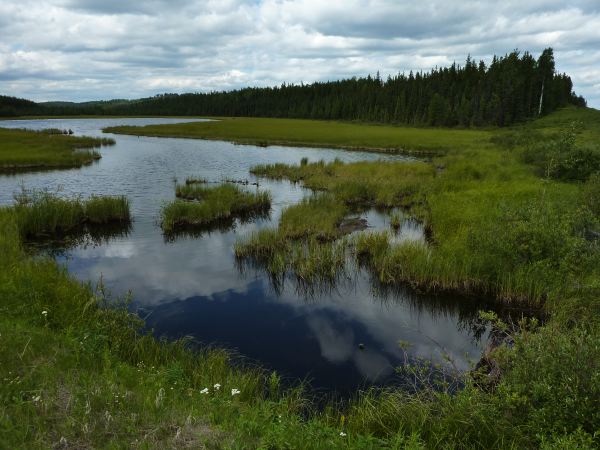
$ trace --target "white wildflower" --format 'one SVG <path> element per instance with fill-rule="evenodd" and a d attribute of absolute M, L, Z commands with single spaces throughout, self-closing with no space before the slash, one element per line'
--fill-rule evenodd
<path fill-rule="evenodd" d="M 233 396 L 237 395 L 241 393 L 241 391 L 235 388 L 231 389 L 231 395 Z"/>
<path fill-rule="evenodd" d="M 200 393 L 203 394 L 207 394 L 209 393 L 209 389 L 207 388 L 205 388 L 201 390 Z"/>
<path fill-rule="evenodd" d="M 341 438 L 342 437 L 348 436 L 347 435 L 345 432 L 341 431 L 340 434 Z"/>
<path fill-rule="evenodd" d="M 45 310 L 43 310 L 41 314 L 44 316 L 47 316 L 48 312 Z"/>
<path fill-rule="evenodd" d="M 213 386 L 215 390 L 219 390 L 221 386 L 221 384 L 217 383 L 215 384 L 213 385 L 215 386 Z"/>

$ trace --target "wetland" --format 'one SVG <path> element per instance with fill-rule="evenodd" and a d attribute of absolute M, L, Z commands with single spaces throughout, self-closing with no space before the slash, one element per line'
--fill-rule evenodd
<path fill-rule="evenodd" d="M 295 182 L 260 178 L 250 173 L 253 167 L 268 164 L 300 164 L 303 159 L 313 162 L 348 163 L 367 161 L 388 161 L 397 164 L 414 163 L 414 158 L 352 151 L 290 147 L 262 147 L 217 141 L 107 135 L 116 142 L 110 147 L 100 149 L 102 159 L 81 169 L 6 175 L 0 178 L 0 202 L 10 204 L 22 185 L 27 189 L 54 192 L 60 197 L 103 195 L 125 196 L 131 204 L 132 224 L 126 233 L 91 244 L 87 240 L 64 246 L 54 243 L 46 249 L 78 279 L 96 284 L 100 279 L 112 296 L 124 296 L 131 291 L 130 309 L 142 317 L 155 335 L 176 339 L 190 335 L 198 344 L 222 347 L 277 373 L 289 381 L 306 381 L 318 391 L 351 393 L 362 387 L 402 383 L 395 370 L 408 356 L 398 342 L 410 342 L 409 360 L 450 364 L 458 370 L 467 370 L 477 361 L 486 343 L 487 331 L 477 320 L 482 300 L 416 292 L 410 289 L 384 289 L 368 272 L 357 267 L 327 285 L 309 290 L 288 274 L 278 281 L 258 265 L 240 265 L 233 250 L 238 241 L 277 224 L 286 208 L 311 201 L 312 191 Z M 248 185 L 224 183 L 217 189 L 247 193 L 268 192 L 273 200 L 264 213 L 253 217 L 237 217 L 195 230 L 166 233 L 161 227 L 161 209 L 182 202 L 175 197 L 191 197 L 199 185 L 206 192 L 225 179 L 249 181 Z M 104 136 L 102 128 L 115 124 L 141 125 L 176 122 L 182 119 L 57 119 L 3 122 L 3 126 L 39 130 L 49 128 L 73 129 L 75 135 Z M 368 207 L 357 213 L 343 210 L 337 215 L 363 220 L 368 232 L 390 230 L 391 211 Z M 400 239 L 424 240 L 423 226 L 407 217 L 393 234 Z M 300 212 L 303 217 L 321 217 L 313 211 Z M 217 183 L 184 183 L 194 178 Z M 292 216 L 286 223 L 298 223 Z M 327 229 L 314 225 L 322 233 Z"/>

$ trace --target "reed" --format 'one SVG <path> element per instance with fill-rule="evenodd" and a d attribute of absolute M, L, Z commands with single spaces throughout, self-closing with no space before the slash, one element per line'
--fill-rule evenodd
<path fill-rule="evenodd" d="M 394 212 L 390 217 L 390 226 L 394 231 L 398 231 L 401 227 L 404 216 L 399 212 Z"/>
<path fill-rule="evenodd" d="M 204 184 L 208 183 L 208 180 L 203 178 L 189 177 L 187 179 L 186 177 L 185 183 L 186 185 L 197 184 Z"/>
<path fill-rule="evenodd" d="M 345 216 L 350 212 L 347 208 L 331 197 L 326 195 L 319 195 L 306 198 L 299 203 L 289 207 L 283 211 L 280 219 L 279 228 L 280 232 L 289 239 L 297 239 L 309 237 L 314 237 L 323 241 L 332 240 L 340 236 L 341 232 L 339 227 Z"/>
<path fill-rule="evenodd" d="M 92 224 L 127 223 L 131 221 L 129 200 L 124 196 L 92 196 L 84 202 L 86 222 Z"/>
<path fill-rule="evenodd" d="M 225 184 L 214 187 L 209 187 L 197 184 L 186 184 L 176 186 L 176 196 L 191 201 L 177 200 L 164 205 L 161 210 L 161 224 L 164 232 L 168 234 L 174 232 L 179 228 L 192 227 L 200 227 L 237 217 L 242 218 L 246 216 L 265 213 L 269 211 L 271 204 L 271 194 L 266 191 L 249 192 L 231 184 Z"/>
<path fill-rule="evenodd" d="M 93 196 L 85 201 L 79 198 L 71 199 L 64 199 L 45 191 L 24 191 L 17 196 L 14 211 L 18 228 L 22 237 L 29 239 L 69 233 L 80 229 L 87 224 L 99 225 L 101 224 L 130 223 L 129 201 L 124 197 L 109 197 Z"/>
<path fill-rule="evenodd" d="M 333 242 L 325 242 L 315 237 L 292 241 L 280 231 L 272 229 L 266 229 L 255 233 L 235 243 L 234 250 L 239 263 L 248 265 L 265 271 L 277 279 L 289 273 L 300 283 L 304 285 L 311 285 L 335 282 L 346 270 L 346 264 L 347 258 L 345 241 Z"/>

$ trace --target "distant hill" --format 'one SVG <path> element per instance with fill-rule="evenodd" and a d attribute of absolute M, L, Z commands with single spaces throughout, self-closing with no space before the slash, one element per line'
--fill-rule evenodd
<path fill-rule="evenodd" d="M 146 115 L 198 115 L 303 118 L 333 120 L 348 120 L 415 125 L 446 126 L 504 126 L 536 118 L 569 104 L 585 106 L 585 100 L 573 92 L 573 84 L 569 75 L 556 73 L 553 50 L 549 47 L 536 59 L 529 53 L 513 52 L 502 57 L 494 57 L 488 66 L 484 61 L 474 62 L 469 56 L 463 66 L 455 64 L 445 68 L 435 68 L 429 72 L 403 73 L 383 80 L 379 75 L 318 83 L 259 88 L 247 88 L 225 92 L 174 94 L 164 94 L 136 100 L 116 100 L 79 103 L 63 102 L 52 102 L 14 106 L 4 111 L 18 114 L 71 115 L 75 114 Z"/>

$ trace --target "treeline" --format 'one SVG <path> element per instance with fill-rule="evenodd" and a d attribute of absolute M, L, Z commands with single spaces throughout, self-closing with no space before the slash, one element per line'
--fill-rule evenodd
<path fill-rule="evenodd" d="M 105 102 L 63 105 L 45 105 L 44 110 L 49 114 L 195 115 L 276 117 L 347 120 L 434 126 L 479 126 L 490 125 L 503 126 L 544 115 L 568 104 L 585 106 L 585 99 L 574 95 L 572 81 L 568 75 L 556 73 L 553 52 L 549 47 L 536 59 L 529 53 L 513 52 L 502 57 L 494 57 L 488 67 L 483 61 L 475 62 L 469 57 L 463 66 L 455 64 L 445 68 L 437 68 L 425 73 L 421 72 L 397 75 L 384 80 L 379 75 L 335 81 L 296 85 L 288 84 L 267 88 L 247 88 L 226 92 L 178 94 L 164 94 L 149 98 L 112 104 Z"/>
<path fill-rule="evenodd" d="M 0 95 L 0 117 L 8 117 L 20 115 L 28 115 L 35 114 L 40 108 L 40 106 L 34 102 L 29 100 L 19 98 Z"/>

